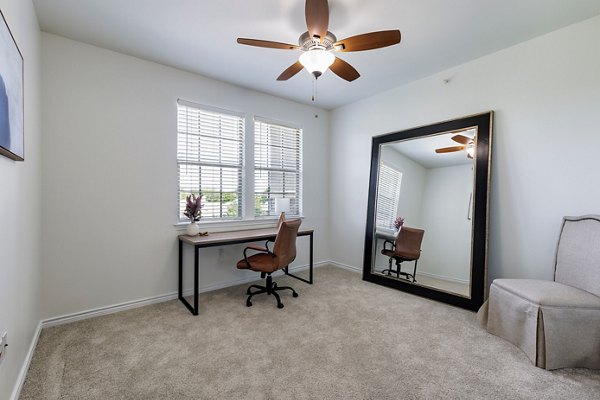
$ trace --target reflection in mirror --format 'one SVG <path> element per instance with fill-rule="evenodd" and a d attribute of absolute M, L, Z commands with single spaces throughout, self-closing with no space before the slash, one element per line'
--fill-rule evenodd
<path fill-rule="evenodd" d="M 473 310 L 479 309 L 485 297 L 487 266 L 488 211 L 493 111 L 377 136 L 372 139 L 371 160 L 364 254 L 363 276 L 364 280 Z"/>
<path fill-rule="evenodd" d="M 371 270 L 373 274 L 470 298 L 472 254 L 474 161 L 477 136 L 477 127 L 469 127 L 460 130 L 380 144 L 379 161 L 375 210 L 375 230 L 373 234 L 373 259 Z"/>

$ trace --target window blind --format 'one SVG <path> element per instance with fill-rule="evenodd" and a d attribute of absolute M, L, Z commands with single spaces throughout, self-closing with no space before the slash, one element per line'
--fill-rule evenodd
<path fill-rule="evenodd" d="M 255 156 L 254 175 L 255 179 L 254 202 L 256 217 L 275 216 L 275 197 L 290 198 L 290 209 L 287 215 L 299 216 L 301 212 L 302 153 L 302 129 L 290 127 L 255 118 Z"/>
<path fill-rule="evenodd" d="M 242 182 L 244 127 L 245 123 L 243 115 L 196 105 L 179 100 L 177 108 L 178 141 L 177 154 L 179 177 L 179 221 L 188 220 L 184 215 L 186 196 L 190 194 L 203 194 L 202 219 L 216 220 L 221 219 L 240 219 L 242 215 Z"/>
<path fill-rule="evenodd" d="M 376 227 L 386 229 L 395 229 L 394 222 L 397 217 L 396 213 L 398 208 L 401 182 L 402 178 L 402 173 L 394 168 L 388 165 L 381 163 L 378 185 L 377 198 Z"/>

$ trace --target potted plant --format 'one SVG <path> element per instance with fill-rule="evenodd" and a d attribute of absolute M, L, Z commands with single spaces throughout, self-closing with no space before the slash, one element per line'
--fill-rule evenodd
<path fill-rule="evenodd" d="M 193 194 L 189 194 L 191 195 L 186 196 L 186 208 L 184 214 L 186 217 L 190 219 L 190 223 L 187 227 L 186 234 L 190 236 L 194 236 L 199 235 L 200 229 L 196 223 L 201 217 L 201 209 L 203 206 L 201 202 L 203 195 L 196 196 Z"/>
<path fill-rule="evenodd" d="M 394 226 L 395 226 L 397 232 L 399 232 L 404 223 L 404 218 L 400 216 L 398 216 L 394 222 Z"/>

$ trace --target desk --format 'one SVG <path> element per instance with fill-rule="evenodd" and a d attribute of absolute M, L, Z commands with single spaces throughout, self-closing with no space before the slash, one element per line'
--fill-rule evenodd
<path fill-rule="evenodd" d="M 178 297 L 181 302 L 188 308 L 193 315 L 198 315 L 199 273 L 199 249 L 201 248 L 236 244 L 267 240 L 274 240 L 277 233 L 277 228 L 267 228 L 263 229 L 259 229 L 212 233 L 207 236 L 193 236 L 181 235 L 178 237 L 179 247 L 179 260 Z M 194 303 L 193 308 L 183 296 L 183 243 L 194 246 Z M 297 236 L 309 236 L 310 244 L 310 250 L 309 279 L 307 280 L 289 273 L 288 267 L 283 269 L 284 273 L 294 278 L 310 284 L 313 284 L 313 236 L 314 230 L 310 229 L 300 229 Z"/>

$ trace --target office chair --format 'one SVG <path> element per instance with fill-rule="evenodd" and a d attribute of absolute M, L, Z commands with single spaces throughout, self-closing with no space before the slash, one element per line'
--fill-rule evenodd
<path fill-rule="evenodd" d="M 384 241 L 384 247 L 381 251 L 381 254 L 389 257 L 389 268 L 382 271 L 382 273 L 386 273 L 390 276 L 392 272 L 396 274 L 398 278 L 402 275 L 408 279 L 412 278 L 412 283 L 416 282 L 416 276 L 417 262 L 420 256 L 421 250 L 421 245 L 424 233 L 424 230 L 413 228 L 403 226 L 397 236 L 395 242 L 392 242 L 388 240 Z M 401 271 L 401 263 L 405 261 L 415 261 L 413 273 L 412 274 Z M 392 260 L 395 260 L 396 264 L 396 270 L 392 269 Z M 387 244 L 391 245 L 390 249 L 387 248 Z"/>
<path fill-rule="evenodd" d="M 301 223 L 300 219 L 281 222 L 274 244 L 272 252 L 268 247 L 269 241 L 266 242 L 264 247 L 253 245 L 247 246 L 244 250 L 244 259 L 237 263 L 237 269 L 250 269 L 254 271 L 261 272 L 261 278 L 266 278 L 266 286 L 254 285 L 250 285 L 247 290 L 248 297 L 246 301 L 247 308 L 252 306 L 251 298 L 256 295 L 264 293 L 274 296 L 277 301 L 277 308 L 283 308 L 284 306 L 277 292 L 283 290 L 291 290 L 293 297 L 298 297 L 297 293 L 293 288 L 286 286 L 277 286 L 277 283 L 273 282 L 271 274 L 280 269 L 287 267 L 296 258 L 296 238 Z M 253 250 L 259 252 L 259 254 L 247 255 L 248 250 Z M 258 290 L 253 292 L 253 288 Z"/>

